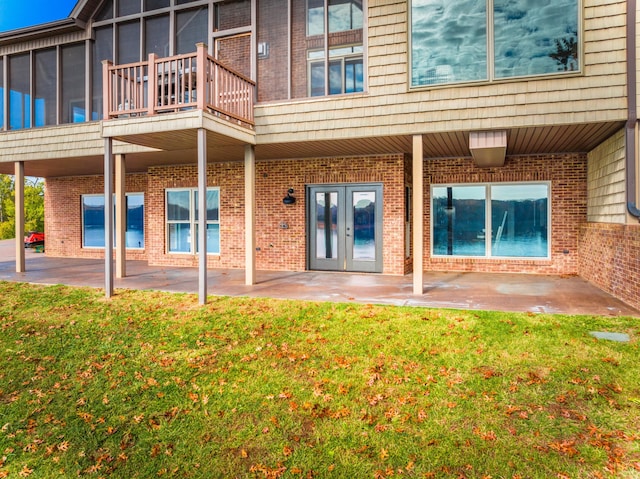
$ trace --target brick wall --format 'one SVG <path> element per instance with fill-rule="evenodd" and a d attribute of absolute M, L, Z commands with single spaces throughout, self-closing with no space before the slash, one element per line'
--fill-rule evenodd
<path fill-rule="evenodd" d="M 45 195 L 45 218 L 46 252 L 48 256 L 59 257 L 98 258 L 104 258 L 103 248 L 82 248 L 82 205 L 81 196 L 87 194 L 104 194 L 104 184 L 102 176 L 87 176 L 83 177 L 50 178 L 46 180 Z M 144 193 L 146 200 L 147 181 L 146 174 L 129 174 L 126 179 L 125 187 L 127 192 L 133 192 Z M 147 259 L 145 250 L 136 250 L 128 249 L 127 254 L 127 259 L 135 260 L 140 259 Z M 145 231 L 147 228 L 147 212 L 145 203 Z M 149 239 L 145 236 L 146 244 Z"/>
<path fill-rule="evenodd" d="M 210 163 L 207 169 L 207 186 L 220 188 L 220 255 L 207 255 L 208 266 L 212 268 L 244 268 L 244 169 L 242 163 Z M 148 192 L 145 202 L 149 227 L 146 231 L 148 250 L 148 260 L 150 265 L 189 266 L 197 267 L 199 257 L 190 254 L 166 253 L 165 188 L 197 188 L 197 165 L 181 165 L 149 168 L 148 177 Z"/>
<path fill-rule="evenodd" d="M 600 288 L 636 308 L 640 310 L 640 225 L 628 225 L 605 223 L 589 223 L 582 226 L 579 243 L 579 274 Z"/>
<path fill-rule="evenodd" d="M 506 272 L 550 274 L 578 274 L 578 242 L 580 227 L 586 220 L 586 156 L 579 154 L 517 157 L 507 157 L 504 167 L 494 168 L 477 168 L 471 159 L 429 159 L 425 161 L 425 270 L 447 271 Z M 485 183 L 510 182 L 535 182 L 538 181 L 551 181 L 551 258 L 543 260 L 526 259 L 452 258 L 438 258 L 430 256 L 430 188 L 432 184 Z"/>
<path fill-rule="evenodd" d="M 257 211 L 256 215 L 257 269 L 298 271 L 306 268 L 305 184 L 383 182 L 384 207 L 383 242 L 383 272 L 389 274 L 404 274 L 408 269 L 404 255 L 404 169 L 405 159 L 403 154 L 368 158 L 338 158 L 258 162 L 256 177 Z M 126 188 L 128 192 L 143 192 L 145 196 L 145 251 L 129 250 L 126 258 L 148 260 L 150 265 L 197 266 L 197 256 L 187 254 L 166 254 L 165 193 L 166 188 L 197 187 L 197 169 L 196 165 L 150 167 L 148 174 L 127 175 Z M 87 258 L 103 258 L 103 249 L 82 248 L 81 194 L 103 194 L 103 177 L 88 177 L 56 178 L 47 180 L 45 200 L 47 247 L 48 255 Z M 220 187 L 220 213 L 221 255 L 208 255 L 208 266 L 214 268 L 244 268 L 244 169 L 242 163 L 213 163 L 208 165 L 207 185 Z M 294 205 L 284 205 L 282 200 L 290 187 L 294 189 L 297 200 Z"/>
<path fill-rule="evenodd" d="M 404 253 L 404 155 L 389 155 L 365 158 L 334 158 L 295 160 L 286 160 L 275 162 L 258 162 L 257 167 L 256 193 L 258 204 L 256 218 L 256 246 L 261 249 L 256 254 L 257 268 L 269 270 L 304 270 L 306 266 L 305 185 L 336 183 L 360 183 L 379 182 L 383 184 L 383 274 L 402 274 L 406 272 Z M 297 200 L 294 205 L 284 205 L 282 200 L 289 188 L 294 188 Z M 288 224 L 286 229 L 280 226 L 284 223 Z"/>

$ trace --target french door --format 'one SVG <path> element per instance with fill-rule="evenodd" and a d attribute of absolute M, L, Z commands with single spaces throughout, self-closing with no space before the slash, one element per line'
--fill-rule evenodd
<path fill-rule="evenodd" d="M 352 185 L 321 185 L 308 187 L 309 249 L 309 269 L 320 270 L 363 272 L 382 272 L 382 184 L 354 184 Z"/>

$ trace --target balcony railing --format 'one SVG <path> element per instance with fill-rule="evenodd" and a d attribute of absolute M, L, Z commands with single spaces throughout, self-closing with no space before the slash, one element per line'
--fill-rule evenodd
<path fill-rule="evenodd" d="M 147 61 L 121 65 L 114 65 L 106 60 L 103 64 L 103 79 L 104 119 L 157 115 L 162 113 L 183 111 L 191 109 L 209 110 L 218 116 L 245 126 L 254 127 L 253 107 L 254 101 L 255 82 L 226 67 L 207 54 L 206 45 L 198 44 L 196 53 L 163 58 L 159 58 L 152 53 Z"/>

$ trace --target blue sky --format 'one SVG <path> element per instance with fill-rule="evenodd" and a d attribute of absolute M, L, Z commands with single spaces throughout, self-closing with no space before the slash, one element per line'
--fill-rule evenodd
<path fill-rule="evenodd" d="M 21 28 L 67 18 L 78 0 L 0 0 L 0 32 Z"/>

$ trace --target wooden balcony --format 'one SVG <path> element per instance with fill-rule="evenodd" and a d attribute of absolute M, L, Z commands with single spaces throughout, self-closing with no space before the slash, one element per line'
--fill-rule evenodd
<path fill-rule="evenodd" d="M 108 61 L 103 62 L 103 83 L 104 119 L 146 117 L 171 112 L 178 112 L 196 109 L 208 111 L 216 116 L 247 128 L 254 129 L 254 107 L 255 82 L 228 68 L 207 54 L 206 44 L 198 44 L 196 53 L 160 58 L 153 54 L 149 55 L 148 61 L 119 65 L 114 65 Z"/>

